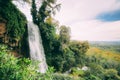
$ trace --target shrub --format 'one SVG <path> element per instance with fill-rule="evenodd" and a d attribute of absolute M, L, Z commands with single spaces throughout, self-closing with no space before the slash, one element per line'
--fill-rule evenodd
<path fill-rule="evenodd" d="M 53 80 L 75 80 L 73 78 L 67 75 L 59 74 L 54 74 L 53 76 Z"/>
<path fill-rule="evenodd" d="M 21 58 L 19 59 L 10 54 L 7 53 L 9 53 L 7 49 L 5 48 L 8 48 L 4 45 L 0 45 L 0 80 L 52 80 L 52 75 L 50 74 L 54 71 L 53 70 L 52 68 L 48 68 L 50 69 L 46 72 L 48 73 L 42 74 L 39 72 L 38 73 L 37 63 L 36 61 L 32 61 L 26 58 Z"/>

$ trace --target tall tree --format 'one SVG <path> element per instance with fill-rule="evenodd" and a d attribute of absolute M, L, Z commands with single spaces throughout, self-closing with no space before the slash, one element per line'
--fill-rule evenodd
<path fill-rule="evenodd" d="M 70 28 L 63 25 L 63 26 L 60 27 L 60 38 L 59 39 L 62 44 L 68 44 L 70 40 Z"/>
<path fill-rule="evenodd" d="M 43 22 L 44 22 L 47 17 L 52 15 L 56 12 L 55 11 L 60 9 L 60 4 L 56 4 L 56 0 L 43 0 L 41 7 L 39 8 L 38 17 L 38 25 Z"/>
<path fill-rule="evenodd" d="M 37 10 L 35 2 L 35 0 L 32 0 L 32 4 L 31 13 L 33 20 L 34 23 L 37 24 Z"/>

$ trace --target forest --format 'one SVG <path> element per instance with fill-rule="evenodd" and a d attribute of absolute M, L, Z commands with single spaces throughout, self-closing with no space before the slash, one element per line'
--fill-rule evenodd
<path fill-rule="evenodd" d="M 70 34 L 71 30 L 69 26 L 64 25 L 60 25 L 57 20 L 55 20 L 53 16 L 54 16 L 56 12 L 60 10 L 61 4 L 57 4 L 55 0 L 42 0 L 42 3 L 39 9 L 37 11 L 37 7 L 35 3 L 35 0 L 32 0 L 31 5 L 31 13 L 33 22 L 37 25 L 40 31 L 41 36 L 45 54 L 46 60 L 48 66 L 48 70 L 44 73 L 39 72 L 38 69 L 38 61 L 32 60 L 30 58 L 30 53 L 28 39 L 28 30 L 27 19 L 25 15 L 11 2 L 14 0 L 0 0 L 0 26 L 5 23 L 4 29 L 5 27 L 5 31 L 1 31 L 0 36 L 0 80 L 120 80 L 120 42 L 95 42 L 83 41 L 71 40 L 71 36 Z M 25 2 L 30 3 L 29 0 L 22 0 Z M 58 33 L 56 33 L 57 31 L 58 29 Z"/>

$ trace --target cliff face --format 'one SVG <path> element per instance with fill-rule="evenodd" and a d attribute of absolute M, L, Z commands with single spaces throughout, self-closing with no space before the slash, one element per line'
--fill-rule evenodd
<path fill-rule="evenodd" d="M 6 24 L 2 22 L 0 22 L 0 38 L 4 37 L 4 35 L 6 31 Z"/>
<path fill-rule="evenodd" d="M 12 2 L 12 0 L 0 0 L 0 43 L 8 45 L 11 49 L 17 51 L 19 53 L 24 51 L 21 51 L 21 48 L 24 47 L 26 49 L 24 46 L 26 45 L 25 40 L 28 37 L 24 37 L 24 35 L 28 32 L 24 32 L 26 31 L 27 23 L 27 21 L 25 16 Z"/>
<path fill-rule="evenodd" d="M 2 21 L 0 21 L 0 43 L 5 43 L 5 44 L 8 44 L 9 46 L 14 47 L 14 46 L 18 45 L 18 41 L 14 39 L 12 39 L 13 41 L 11 42 L 11 38 L 7 35 L 7 27 L 6 27 L 6 23 Z M 13 42 L 14 41 L 14 42 Z"/>
<path fill-rule="evenodd" d="M 4 20 L 0 15 L 0 42 L 1 44 L 4 40 L 6 31 L 6 20 Z"/>

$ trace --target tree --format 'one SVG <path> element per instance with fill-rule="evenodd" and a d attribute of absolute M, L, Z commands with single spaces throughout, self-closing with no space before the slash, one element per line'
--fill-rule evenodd
<path fill-rule="evenodd" d="M 61 26 L 60 28 L 60 32 L 59 35 L 60 35 L 59 39 L 62 44 L 69 44 L 70 40 L 70 28 L 65 26 Z"/>
<path fill-rule="evenodd" d="M 75 63 L 75 59 L 74 52 L 73 52 L 68 48 L 70 47 L 68 47 L 64 49 L 63 56 L 64 61 L 63 68 L 62 72 L 64 72 L 69 70 L 73 67 Z"/>
<path fill-rule="evenodd" d="M 120 80 L 120 77 L 118 75 L 118 71 L 114 69 L 107 69 L 104 74 L 105 78 L 103 79 L 108 80 Z"/>
<path fill-rule="evenodd" d="M 37 24 L 37 10 L 35 2 L 35 0 L 32 0 L 32 4 L 31 13 L 33 20 L 34 23 Z"/>
<path fill-rule="evenodd" d="M 89 48 L 89 45 L 87 41 L 83 42 L 77 41 L 74 41 L 70 42 L 69 46 L 70 50 L 74 52 L 74 55 L 76 60 L 76 64 L 75 65 L 77 66 L 84 65 L 85 61 L 85 54 Z"/>
<path fill-rule="evenodd" d="M 52 18 L 53 12 L 58 8 L 58 4 L 56 4 L 56 0 L 42 0 L 42 4 L 38 11 L 37 11 L 35 3 L 35 0 L 32 0 L 32 7 L 31 12 L 33 19 L 34 23 L 38 25 L 42 39 L 43 46 L 45 51 L 47 62 L 50 66 L 53 66 L 53 64 L 52 64 L 54 60 L 53 59 L 54 54 L 56 56 L 57 53 L 60 53 L 59 50 L 58 46 L 59 44 L 58 40 L 57 42 L 56 28 L 57 24 L 56 26 L 56 22 L 54 23 L 55 20 Z M 54 46 L 58 45 L 57 46 L 57 47 Z"/>

